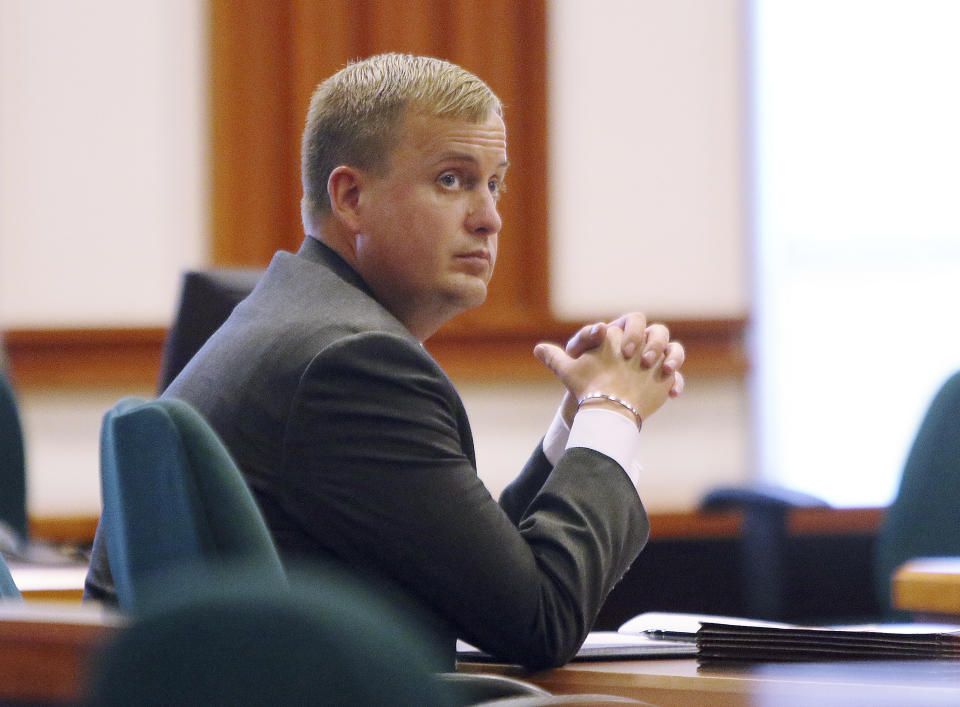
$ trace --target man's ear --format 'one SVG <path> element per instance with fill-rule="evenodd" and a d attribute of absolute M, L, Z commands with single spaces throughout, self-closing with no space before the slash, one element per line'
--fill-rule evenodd
<path fill-rule="evenodd" d="M 340 165 L 333 170 L 328 179 L 327 188 L 331 204 L 331 210 L 334 216 L 348 229 L 353 232 L 358 232 L 360 228 L 360 217 L 359 213 L 360 193 L 363 186 L 364 176 L 358 169 L 348 165 Z"/>

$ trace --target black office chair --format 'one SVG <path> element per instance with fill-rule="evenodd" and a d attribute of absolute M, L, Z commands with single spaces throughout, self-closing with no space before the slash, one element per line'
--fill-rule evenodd
<path fill-rule="evenodd" d="M 785 596 L 787 585 L 785 562 L 787 543 L 787 514 L 791 509 L 803 507 L 826 507 L 827 503 L 816 497 L 776 485 L 756 484 L 752 485 L 719 487 L 708 492 L 701 502 L 700 509 L 706 511 L 740 510 L 743 514 L 740 547 L 744 609 L 743 613 L 750 617 L 774 620 L 784 619 L 787 608 Z"/>
<path fill-rule="evenodd" d="M 170 383 L 212 334 L 227 318 L 235 306 L 251 292 L 264 271 L 253 269 L 222 269 L 186 271 L 183 276 L 179 304 L 164 344 L 158 388 L 158 393 L 162 393 Z"/>

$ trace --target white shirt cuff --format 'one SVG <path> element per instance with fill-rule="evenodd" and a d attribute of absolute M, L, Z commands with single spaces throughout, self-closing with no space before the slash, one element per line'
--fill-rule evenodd
<path fill-rule="evenodd" d="M 557 411 L 544 437 L 542 445 L 544 453 L 551 465 L 555 466 L 564 452 L 566 448 L 570 430 L 565 421 L 561 413 L 562 405 Z"/>
<path fill-rule="evenodd" d="M 639 459 L 640 435 L 634 423 L 625 416 L 613 411 L 592 407 L 585 407 L 576 414 L 572 428 L 568 428 L 559 410 L 555 416 L 543 440 L 543 452 L 553 466 L 557 463 L 565 450 L 574 447 L 583 447 L 605 454 L 621 466 L 637 490 L 642 469 Z"/>

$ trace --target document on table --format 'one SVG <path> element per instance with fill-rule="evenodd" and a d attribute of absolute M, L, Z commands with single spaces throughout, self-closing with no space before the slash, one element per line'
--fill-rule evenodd
<path fill-rule="evenodd" d="M 960 659 L 960 626 L 924 624 L 879 624 L 848 626 L 808 626 L 721 616 L 649 612 L 638 615 L 621 626 L 619 632 L 663 637 L 695 643 L 698 660 L 702 663 L 726 661 L 780 661 L 908 659 L 924 658 L 945 659 Z"/>
<path fill-rule="evenodd" d="M 625 660 L 659 658 L 675 658 L 695 656 L 697 651 L 696 644 L 688 641 L 671 641 L 643 635 L 633 635 L 612 631 L 594 631 L 589 634 L 573 661 L 596 660 Z M 465 661 L 491 662 L 496 659 L 463 641 L 457 641 L 457 659 Z"/>
<path fill-rule="evenodd" d="M 697 634 L 703 623 L 716 623 L 755 626 L 773 628 L 789 628 L 791 624 L 718 615 L 675 612 L 644 612 L 627 621 L 619 627 L 618 632 L 626 634 L 636 634 L 665 639 L 695 642 Z"/>

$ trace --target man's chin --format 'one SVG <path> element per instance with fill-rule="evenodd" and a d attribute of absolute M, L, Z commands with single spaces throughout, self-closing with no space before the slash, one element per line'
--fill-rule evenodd
<path fill-rule="evenodd" d="M 458 308 L 462 311 L 475 308 L 483 304 L 487 297 L 487 286 L 485 282 L 476 278 L 469 278 L 466 282 L 462 281 L 458 282 L 454 288 L 448 293 L 451 302 L 455 302 Z"/>

